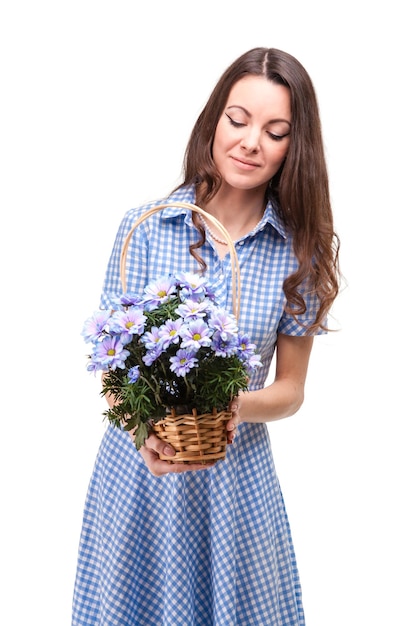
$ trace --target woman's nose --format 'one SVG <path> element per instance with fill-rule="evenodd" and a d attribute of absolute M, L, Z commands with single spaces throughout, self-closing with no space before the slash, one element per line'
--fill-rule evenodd
<path fill-rule="evenodd" d="M 251 152 L 257 152 L 260 147 L 260 134 L 258 130 L 254 128 L 247 127 L 243 136 L 241 140 L 241 147 L 245 149 L 246 151 Z"/>

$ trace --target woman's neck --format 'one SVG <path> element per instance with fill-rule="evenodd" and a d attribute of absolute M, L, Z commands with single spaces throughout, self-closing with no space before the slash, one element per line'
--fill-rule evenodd
<path fill-rule="evenodd" d="M 196 199 L 198 205 L 217 219 L 226 229 L 232 241 L 237 241 L 253 230 L 262 218 L 265 208 L 265 189 L 261 190 L 248 190 L 225 189 L 222 187 L 216 195 L 209 201 L 205 203 L 201 201 L 198 194 Z M 203 219 L 202 223 L 207 233 L 218 252 L 220 258 L 224 258 L 228 251 L 228 246 L 221 231 L 212 224 Z"/>
<path fill-rule="evenodd" d="M 209 202 L 201 204 L 202 208 L 218 219 L 228 230 L 232 238 L 236 239 L 251 231 L 262 218 L 265 208 L 265 190 L 239 190 L 222 187 L 216 195 Z"/>

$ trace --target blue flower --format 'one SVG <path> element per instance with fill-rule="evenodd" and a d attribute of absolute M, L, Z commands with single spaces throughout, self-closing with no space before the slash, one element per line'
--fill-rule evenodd
<path fill-rule="evenodd" d="M 254 343 L 251 343 L 248 335 L 243 333 L 238 334 L 237 346 L 238 354 L 242 361 L 249 358 L 254 354 L 256 347 Z"/>
<path fill-rule="evenodd" d="M 176 310 L 176 313 L 181 316 L 185 320 L 194 320 L 199 318 L 203 318 L 207 315 L 207 311 L 211 304 L 209 300 L 205 298 L 201 301 L 197 301 L 190 299 L 185 300 L 182 304 L 180 304 Z"/>
<path fill-rule="evenodd" d="M 86 343 L 94 342 L 100 339 L 103 335 L 105 331 L 105 328 L 111 316 L 111 310 L 100 310 L 93 313 L 93 315 L 86 320 L 83 327 L 82 334 Z"/>
<path fill-rule="evenodd" d="M 107 369 L 108 368 L 103 368 L 102 364 L 95 361 L 94 361 L 92 357 L 90 357 L 88 362 L 87 365 L 87 371 L 95 374 L 99 371 L 103 371 L 103 369 Z"/>
<path fill-rule="evenodd" d="M 249 375 L 255 372 L 255 370 L 262 366 L 262 363 L 260 359 L 260 355 L 258 354 L 251 354 L 244 362 L 245 367 Z"/>
<path fill-rule="evenodd" d="M 189 299 L 197 301 L 203 300 L 206 295 L 207 291 L 206 285 L 206 281 L 201 275 L 185 272 L 180 274 L 178 279 L 179 285 L 181 289 L 180 294 L 181 299 L 184 300 Z"/>
<path fill-rule="evenodd" d="M 97 369 L 101 369 L 106 370 L 107 368 L 113 370 L 118 368 L 123 369 L 125 368 L 125 360 L 130 355 L 129 351 L 124 348 L 124 343 L 116 336 L 112 337 L 108 336 L 94 346 L 92 357 L 93 362 L 97 364 Z"/>
<path fill-rule="evenodd" d="M 125 293 L 127 294 L 123 294 L 120 298 L 120 304 L 125 307 L 135 306 L 139 305 L 141 299 L 138 295 L 131 294 Z"/>
<path fill-rule="evenodd" d="M 188 348 L 195 352 L 196 352 L 202 347 L 210 347 L 212 331 L 203 320 L 194 320 L 196 321 L 191 321 L 189 325 L 184 325 L 179 332 L 182 338 L 181 348 L 187 349 Z"/>
<path fill-rule="evenodd" d="M 178 376 L 185 376 L 190 370 L 198 365 L 198 360 L 193 353 L 183 349 L 179 349 L 174 357 L 170 357 L 171 364 L 170 369 Z"/>
<path fill-rule="evenodd" d="M 152 350 L 157 347 L 161 340 L 159 333 L 159 327 L 153 326 L 150 331 L 145 332 L 140 339 L 147 350 Z"/>
<path fill-rule="evenodd" d="M 229 357 L 236 353 L 237 349 L 237 341 L 235 335 L 229 335 L 224 338 L 220 331 L 215 331 L 212 338 L 212 347 L 214 351 L 216 356 L 225 357 Z"/>
<path fill-rule="evenodd" d="M 146 366 L 149 366 L 160 357 L 163 351 L 163 349 L 162 344 L 159 344 L 154 347 L 146 352 L 143 356 L 143 361 Z"/>
<path fill-rule="evenodd" d="M 176 294 L 177 280 L 169 276 L 164 278 L 161 278 L 147 285 L 144 291 L 144 296 L 141 302 L 144 306 L 146 310 L 150 311 L 155 309 L 160 305 L 170 300 Z"/>
<path fill-rule="evenodd" d="M 217 331 L 219 331 L 224 341 L 227 341 L 231 335 L 237 335 L 238 329 L 236 318 L 230 314 L 225 310 L 221 308 L 217 308 L 212 314 L 210 318 L 210 327 Z"/>
<path fill-rule="evenodd" d="M 130 336 L 135 334 L 139 335 L 143 333 L 146 319 L 141 308 L 134 306 L 125 311 L 126 310 L 119 310 L 114 312 L 109 322 L 109 329 L 111 333 L 118 334 L 126 334 Z"/>
<path fill-rule="evenodd" d="M 128 377 L 129 383 L 134 383 L 138 380 L 140 375 L 139 366 L 137 365 L 130 368 L 127 375 Z"/>
<path fill-rule="evenodd" d="M 166 323 L 159 327 L 159 337 L 164 350 L 170 345 L 179 343 L 180 337 L 179 333 L 183 322 L 181 319 L 173 320 L 169 319 Z"/>

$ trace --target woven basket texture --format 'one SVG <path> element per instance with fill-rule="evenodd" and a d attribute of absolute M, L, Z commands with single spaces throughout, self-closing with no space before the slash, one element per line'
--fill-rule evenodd
<path fill-rule="evenodd" d="M 214 409 L 212 413 L 199 414 L 194 409 L 193 413 L 177 415 L 174 410 L 162 420 L 154 424 L 153 429 L 159 438 L 168 443 L 176 450 L 175 456 L 167 456 L 160 454 L 160 459 L 176 463 L 210 463 L 225 459 L 226 454 L 227 440 L 226 422 L 231 418 L 231 411 L 218 411 Z"/>

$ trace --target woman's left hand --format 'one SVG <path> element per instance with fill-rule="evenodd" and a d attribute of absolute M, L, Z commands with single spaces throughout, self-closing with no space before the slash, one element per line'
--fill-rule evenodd
<path fill-rule="evenodd" d="M 240 422 L 238 398 L 234 398 L 230 404 L 229 409 L 232 413 L 231 419 L 227 422 L 226 426 L 227 434 L 227 443 L 232 444 L 236 435 L 238 426 Z"/>

